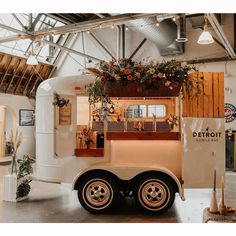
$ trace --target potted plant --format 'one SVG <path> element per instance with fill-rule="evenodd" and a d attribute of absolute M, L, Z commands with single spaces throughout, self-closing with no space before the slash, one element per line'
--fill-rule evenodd
<path fill-rule="evenodd" d="M 91 147 L 89 146 L 93 143 L 92 136 L 92 131 L 88 128 L 87 130 L 86 126 L 82 131 L 81 135 L 83 140 L 84 140 L 84 143 L 87 149 Z"/>
<path fill-rule="evenodd" d="M 34 162 L 34 160 L 28 156 L 24 156 L 23 159 L 17 159 L 17 152 L 21 143 L 22 136 L 18 129 L 17 128 L 15 132 L 11 131 L 11 136 L 12 152 L 11 150 L 12 156 L 12 160 L 10 168 L 9 174 L 3 176 L 3 200 L 7 201 L 16 202 L 26 199 L 30 190 L 29 182 L 30 183 L 31 182 L 30 175 L 33 171 L 32 165 Z"/>
<path fill-rule="evenodd" d="M 17 178 L 17 187 L 16 198 L 18 201 L 23 199 L 27 197 L 31 189 L 30 184 L 30 183 L 32 180 L 31 175 L 33 172 L 33 168 L 32 166 L 35 162 L 35 160 L 28 155 L 24 155 L 22 159 L 18 159 L 17 161 L 18 165 Z"/>
<path fill-rule="evenodd" d="M 176 115 L 170 114 L 170 115 L 166 120 L 166 122 L 170 125 L 171 131 L 175 131 L 175 128 L 179 127 L 178 126 L 178 117 Z"/>
<path fill-rule="evenodd" d="M 16 131 L 11 130 L 11 135 L 10 142 L 12 145 L 12 151 L 11 149 L 12 156 L 12 160 L 10 168 L 10 173 L 6 175 L 3 176 L 3 200 L 7 201 L 11 201 L 16 202 L 17 182 L 17 152 L 19 147 L 21 143 L 22 136 L 18 129 L 16 129 Z"/>

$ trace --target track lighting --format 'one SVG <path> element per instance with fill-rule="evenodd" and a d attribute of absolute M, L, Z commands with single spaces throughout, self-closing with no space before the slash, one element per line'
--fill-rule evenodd
<path fill-rule="evenodd" d="M 173 15 L 172 19 L 175 23 L 176 20 L 176 17 L 174 16 Z"/>
<path fill-rule="evenodd" d="M 160 24 L 157 20 L 156 25 L 157 28 L 158 26 L 159 28 Z"/>
<path fill-rule="evenodd" d="M 90 34 L 90 31 L 88 29 L 87 34 Z"/>
<path fill-rule="evenodd" d="M 127 27 L 126 25 L 125 30 L 128 31 L 129 29 L 128 25 Z"/>
<path fill-rule="evenodd" d="M 110 27 L 113 29 L 114 29 L 114 24 Z"/>
<path fill-rule="evenodd" d="M 102 28 L 102 24 L 100 24 L 99 26 L 100 30 Z"/>
<path fill-rule="evenodd" d="M 214 40 L 212 36 L 208 30 L 207 29 L 207 16 L 205 13 L 204 19 L 205 17 L 204 29 L 200 36 L 199 37 L 197 43 L 200 44 L 210 44 L 214 43 Z"/>

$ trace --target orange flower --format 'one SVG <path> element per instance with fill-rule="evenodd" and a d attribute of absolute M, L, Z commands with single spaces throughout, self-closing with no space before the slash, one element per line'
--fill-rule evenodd
<path fill-rule="evenodd" d="M 141 66 L 139 66 L 138 69 L 139 71 L 143 71 L 143 67 Z"/>
<path fill-rule="evenodd" d="M 128 75 L 127 78 L 127 80 L 131 81 L 133 77 L 131 76 L 133 75 Z"/>
<path fill-rule="evenodd" d="M 129 69 L 125 69 L 124 74 L 126 75 L 130 75 L 131 74 L 131 70 Z"/>

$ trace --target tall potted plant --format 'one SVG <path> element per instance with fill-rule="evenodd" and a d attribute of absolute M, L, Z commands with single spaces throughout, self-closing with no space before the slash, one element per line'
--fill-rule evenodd
<path fill-rule="evenodd" d="M 17 152 L 21 143 L 22 136 L 18 129 L 17 128 L 15 132 L 11 131 L 12 156 L 12 160 L 9 172 L 9 174 L 3 176 L 3 200 L 7 201 L 16 202 L 21 201 L 27 198 L 30 191 L 30 187 L 29 183 L 31 182 L 30 174 L 32 174 L 33 170 L 32 165 L 35 161 L 27 155 L 24 155 L 22 159 L 18 159 L 17 156 Z"/>
<path fill-rule="evenodd" d="M 3 176 L 3 200 L 8 201 L 16 202 L 17 182 L 17 152 L 21 143 L 22 135 L 17 128 L 14 132 L 12 129 L 11 133 L 11 137 L 10 141 L 12 145 L 12 151 L 11 149 L 12 156 L 12 160 L 10 168 L 9 174 Z"/>

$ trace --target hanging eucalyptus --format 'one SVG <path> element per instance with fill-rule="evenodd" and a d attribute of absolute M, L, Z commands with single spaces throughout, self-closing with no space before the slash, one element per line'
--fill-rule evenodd
<path fill-rule="evenodd" d="M 66 99 L 60 96 L 58 93 L 54 92 L 54 100 L 53 105 L 55 106 L 62 107 L 68 104 L 69 103 L 69 99 Z"/>

